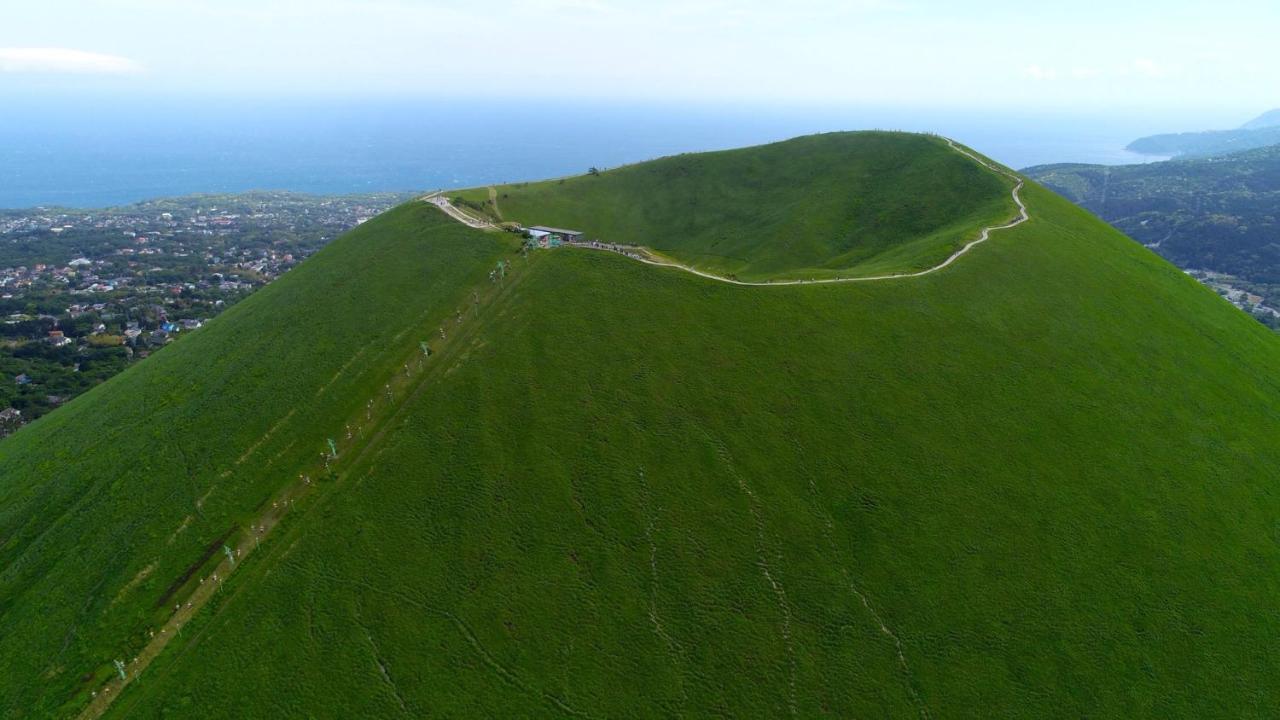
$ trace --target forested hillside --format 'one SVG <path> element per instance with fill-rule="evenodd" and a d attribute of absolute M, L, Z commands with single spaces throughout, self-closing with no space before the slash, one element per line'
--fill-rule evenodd
<path fill-rule="evenodd" d="M 1280 145 L 1214 159 L 1183 160 L 1132 166 L 1052 165 L 1026 169 L 1026 174 L 1091 211 L 1180 267 L 1212 273 L 1202 276 L 1268 324 L 1280 327 L 1280 223 Z"/>

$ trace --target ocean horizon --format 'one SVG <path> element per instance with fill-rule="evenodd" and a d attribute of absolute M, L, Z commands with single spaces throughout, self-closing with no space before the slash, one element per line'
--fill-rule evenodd
<path fill-rule="evenodd" d="M 790 109 L 538 101 L 478 102 L 261 103 L 186 100 L 180 102 L 120 102 L 88 114 L 73 104 L 35 103 L 0 117 L 0 209 L 63 206 L 90 209 L 187 194 L 282 190 L 319 194 L 433 190 L 563 176 L 676 154 L 754 145 L 817 132 L 871 129 L 922 131 L 943 133 L 1013 168 L 1056 162 L 1123 164 L 1157 160 L 1128 152 L 1123 147 L 1138 136 L 1178 126 L 1173 118 L 1037 115 L 888 108 Z"/>

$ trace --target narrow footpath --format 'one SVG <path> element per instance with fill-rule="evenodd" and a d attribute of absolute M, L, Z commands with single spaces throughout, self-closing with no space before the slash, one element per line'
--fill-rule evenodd
<path fill-rule="evenodd" d="M 475 229 L 488 230 L 498 229 L 496 225 L 489 221 L 466 212 L 453 205 L 441 191 L 437 191 L 420 198 L 425 202 L 435 205 L 456 221 Z"/>

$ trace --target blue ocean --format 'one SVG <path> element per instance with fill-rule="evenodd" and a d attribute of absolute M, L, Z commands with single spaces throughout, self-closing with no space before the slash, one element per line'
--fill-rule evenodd
<path fill-rule="evenodd" d="M 1187 128 L 1171 118 L 1038 115 L 883 108 L 792 108 L 530 101 L 362 101 L 313 103 L 186 98 L 180 101 L 99 99 L 18 102 L 0 115 L 0 209 L 44 206 L 101 207 L 166 196 L 272 189 L 328 194 L 436 189 L 561 176 L 679 153 L 752 145 L 815 132 L 873 128 L 939 132 L 960 140 L 1014 168 L 1053 162 L 1123 163 L 1150 160 L 1122 150 L 1133 138 L 1153 132 Z"/>

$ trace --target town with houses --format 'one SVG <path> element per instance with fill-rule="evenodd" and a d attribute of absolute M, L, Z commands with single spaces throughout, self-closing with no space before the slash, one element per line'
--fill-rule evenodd
<path fill-rule="evenodd" d="M 1209 287 L 1237 307 L 1273 329 L 1280 330 L 1280 305 L 1276 300 L 1278 287 L 1273 284 L 1253 282 L 1225 273 L 1202 269 L 1188 269 L 1187 274 Z"/>
<path fill-rule="evenodd" d="M 324 197 L 289 193 L 262 192 L 231 195 L 207 195 L 159 200 L 104 210 L 46 209 L 0 211 L 0 437 L 8 433 L 124 369 L 129 365 L 198 330 L 222 311 L 296 265 L 339 234 L 412 197 L 406 193 Z"/>

